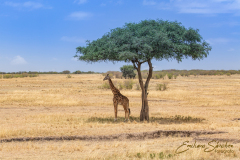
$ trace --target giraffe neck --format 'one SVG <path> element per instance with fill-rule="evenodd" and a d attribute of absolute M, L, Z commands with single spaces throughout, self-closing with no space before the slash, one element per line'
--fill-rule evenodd
<path fill-rule="evenodd" d="M 114 85 L 109 77 L 109 84 L 113 94 L 119 94 L 120 92 Z"/>

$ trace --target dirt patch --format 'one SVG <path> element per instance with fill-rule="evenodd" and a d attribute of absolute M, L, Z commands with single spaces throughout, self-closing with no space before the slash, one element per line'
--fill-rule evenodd
<path fill-rule="evenodd" d="M 60 136 L 40 137 L 28 137 L 14 138 L 4 139 L 0 139 L 0 143 L 5 142 L 12 142 L 19 141 L 17 142 L 28 141 L 52 141 L 75 140 L 94 141 L 102 141 L 121 140 L 137 140 L 154 139 L 158 138 L 171 136 L 184 137 L 193 137 L 201 135 L 218 134 L 222 133 L 226 133 L 228 132 L 224 132 L 218 131 L 220 132 L 202 131 L 167 131 L 160 130 L 156 131 L 148 132 L 132 133 L 128 133 L 109 135 L 103 136 L 99 135 L 93 136 L 89 136 L 85 135 L 81 136 Z"/>

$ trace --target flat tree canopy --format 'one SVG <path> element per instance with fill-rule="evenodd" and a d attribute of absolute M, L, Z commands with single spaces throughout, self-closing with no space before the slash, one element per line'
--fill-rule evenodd
<path fill-rule="evenodd" d="M 75 56 L 81 60 L 89 62 L 108 61 L 116 62 L 119 61 L 132 62 L 134 67 L 138 72 L 138 76 L 140 85 L 142 90 L 142 110 L 140 114 L 140 120 L 149 120 L 149 110 L 147 98 L 147 90 L 149 82 L 152 76 L 152 71 L 153 69 L 151 61 L 153 59 L 160 61 L 164 59 L 175 59 L 179 62 L 181 62 L 183 58 L 187 58 L 189 57 L 196 61 L 196 59 L 200 60 L 207 56 L 211 48 L 208 43 L 204 41 L 200 34 L 198 29 L 189 28 L 185 28 L 182 24 L 178 22 L 174 22 L 159 20 L 145 20 L 138 23 L 127 23 L 122 27 L 113 29 L 109 32 L 102 36 L 102 38 L 95 40 L 91 42 L 87 41 L 86 47 L 77 47 L 77 52 Z M 141 64 L 147 62 L 149 66 L 149 74 L 144 85 L 141 74 Z"/>

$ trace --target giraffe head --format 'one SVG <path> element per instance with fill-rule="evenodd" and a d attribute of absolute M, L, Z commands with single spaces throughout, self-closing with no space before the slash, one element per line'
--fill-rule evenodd
<path fill-rule="evenodd" d="M 109 80 L 110 78 L 108 73 L 105 78 L 104 77 L 103 82 L 105 80 Z"/>

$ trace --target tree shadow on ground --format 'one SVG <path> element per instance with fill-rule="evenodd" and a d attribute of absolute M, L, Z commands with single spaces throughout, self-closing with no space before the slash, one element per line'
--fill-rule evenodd
<path fill-rule="evenodd" d="M 162 124 L 173 124 L 190 123 L 201 123 L 206 119 L 200 118 L 194 118 L 190 116 L 186 116 L 176 115 L 175 116 L 167 117 L 150 117 L 150 118 L 149 122 L 154 123 L 154 122 Z M 116 121 L 114 121 L 114 117 L 92 117 L 86 120 L 88 121 L 85 122 L 91 123 L 89 122 L 106 123 L 119 123 L 124 122 L 125 118 L 126 117 L 118 117 L 118 120 Z M 130 119 L 130 122 L 136 121 L 134 122 L 140 122 L 140 119 L 141 118 L 132 116 L 128 119 Z"/>

